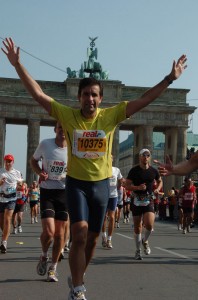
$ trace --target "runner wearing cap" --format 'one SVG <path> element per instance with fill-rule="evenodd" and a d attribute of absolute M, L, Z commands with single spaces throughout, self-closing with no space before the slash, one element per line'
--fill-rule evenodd
<path fill-rule="evenodd" d="M 153 196 L 152 198 L 153 193 L 158 194 L 162 187 L 162 180 L 157 170 L 150 165 L 150 161 L 151 155 L 149 149 L 142 149 L 139 153 L 139 165 L 135 166 L 130 170 L 126 180 L 126 189 L 134 192 L 134 198 L 133 202 L 131 206 L 134 224 L 134 232 L 136 247 L 135 260 L 142 260 L 141 251 L 141 243 L 143 244 L 144 252 L 148 256 L 151 252 L 151 250 L 148 243 L 148 239 L 152 231 L 154 223 L 155 218 Z M 145 234 L 142 240 L 142 217 L 145 228 Z M 156 180 L 156 187 L 153 192 L 153 188 L 154 180 Z"/>
<path fill-rule="evenodd" d="M 13 168 L 14 162 L 14 158 L 12 154 L 7 154 L 4 158 L 4 164 L 5 164 L 4 168 L 0 168 L 0 187 L 1 191 L 0 204 L 0 225 L 2 232 L 2 239 L 0 247 L 1 253 L 6 253 L 7 251 L 7 242 L 10 232 L 11 221 L 13 213 L 13 212 L 15 208 L 17 197 L 16 193 L 17 183 L 22 181 L 21 172 Z"/>

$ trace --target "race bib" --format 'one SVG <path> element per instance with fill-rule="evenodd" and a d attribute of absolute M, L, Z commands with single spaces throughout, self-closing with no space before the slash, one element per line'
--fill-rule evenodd
<path fill-rule="evenodd" d="M 111 177 L 110 179 L 109 177 L 109 184 L 110 186 L 114 186 L 114 188 L 117 184 L 117 181 L 115 177 Z"/>
<path fill-rule="evenodd" d="M 32 191 L 30 199 L 30 201 L 38 201 L 39 197 L 39 196 L 38 192 L 36 192 Z"/>
<path fill-rule="evenodd" d="M 94 159 L 97 158 L 104 156 L 104 155 L 106 151 L 106 136 L 104 131 L 102 130 L 74 130 L 73 137 L 73 142 L 72 153 L 76 156 L 80 158 Z"/>
<path fill-rule="evenodd" d="M 7 195 L 10 194 L 15 193 L 16 192 L 16 188 L 14 187 L 9 187 L 6 189 L 6 193 Z"/>
<path fill-rule="evenodd" d="M 17 198 L 18 199 L 22 199 L 23 195 L 22 191 L 18 191 L 16 192 Z"/>
<path fill-rule="evenodd" d="M 48 160 L 47 163 L 47 167 L 48 179 L 53 180 L 63 180 L 66 176 L 66 163 L 62 161 L 52 160 Z"/>
<path fill-rule="evenodd" d="M 148 197 L 135 197 L 134 200 L 134 205 L 139 206 L 146 206 L 150 204 L 150 198 Z"/>
<path fill-rule="evenodd" d="M 184 197 L 185 202 L 187 200 L 192 201 L 193 199 L 193 193 L 186 193 L 185 192 Z"/>

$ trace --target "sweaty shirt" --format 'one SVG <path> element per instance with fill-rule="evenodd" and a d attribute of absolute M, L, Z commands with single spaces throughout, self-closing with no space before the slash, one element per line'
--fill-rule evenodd
<path fill-rule="evenodd" d="M 112 177 L 109 178 L 109 198 L 113 198 L 118 196 L 118 189 L 117 191 L 118 179 L 119 181 L 122 177 L 122 175 L 120 169 L 116 167 L 112 167 Z"/>
<path fill-rule="evenodd" d="M 45 181 L 41 181 L 40 186 L 41 188 L 50 189 L 64 189 L 65 187 L 66 168 L 67 164 L 67 147 L 62 148 L 57 146 L 55 142 L 55 138 L 50 138 L 52 139 L 46 139 L 40 142 L 40 143 L 34 153 L 33 156 L 36 161 L 41 161 L 42 163 L 42 170 L 44 170 L 48 175 L 48 179 Z"/>
<path fill-rule="evenodd" d="M 126 118 L 126 107 L 128 102 L 122 102 L 115 106 L 108 108 L 97 108 L 96 116 L 92 119 L 87 119 L 82 116 L 80 109 L 75 109 L 61 104 L 54 100 L 51 101 L 51 116 L 60 121 L 64 131 L 67 142 L 68 152 L 68 157 L 67 174 L 76 179 L 88 181 L 96 181 L 108 178 L 112 176 L 112 163 L 111 156 L 113 136 L 116 126 Z"/>
<path fill-rule="evenodd" d="M 193 208 L 195 203 L 195 195 L 196 187 L 192 185 L 193 186 L 188 187 L 184 186 L 182 190 L 182 199 L 181 206 L 185 208 Z"/>
<path fill-rule="evenodd" d="M 135 186 L 137 186 L 144 183 L 146 184 L 146 190 L 144 191 L 138 191 L 140 190 L 134 191 L 134 192 L 139 195 L 144 194 L 152 194 L 153 190 L 153 184 L 154 178 L 157 182 L 160 177 L 159 173 L 156 169 L 151 166 L 150 165 L 148 169 L 143 169 L 138 165 L 134 167 L 129 171 L 127 178 L 127 179 L 131 180 Z"/>
<path fill-rule="evenodd" d="M 137 191 L 135 190 L 134 192 L 136 195 L 134 199 L 134 205 L 139 206 L 146 206 L 150 204 L 150 199 L 147 195 L 151 195 L 153 191 L 153 186 L 154 178 L 157 182 L 160 177 L 159 173 L 156 169 L 151 166 L 148 167 L 148 169 L 143 169 L 138 165 L 134 167 L 129 171 L 127 178 L 127 179 L 131 180 L 135 186 L 138 186 L 145 183 L 146 187 L 146 190 L 142 191 L 138 190 Z M 139 199 L 142 195 L 143 199 Z"/>
<path fill-rule="evenodd" d="M 21 172 L 15 169 L 14 168 L 9 171 L 8 172 L 5 168 L 1 168 L 0 171 L 0 179 L 5 178 L 5 182 L 1 185 L 1 194 L 2 192 L 5 196 L 0 197 L 0 202 L 3 202 L 16 201 L 17 197 L 16 192 L 17 183 L 18 181 L 22 181 Z"/>

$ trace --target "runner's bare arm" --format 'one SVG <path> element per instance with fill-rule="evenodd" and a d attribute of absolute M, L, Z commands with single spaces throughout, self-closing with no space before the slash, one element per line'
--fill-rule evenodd
<path fill-rule="evenodd" d="M 177 62 L 175 61 L 173 62 L 172 69 L 169 75 L 167 76 L 159 83 L 144 93 L 140 98 L 130 101 L 127 106 L 126 111 L 126 116 L 129 117 L 146 106 L 152 102 L 162 94 L 166 89 L 169 85 L 173 81 L 179 78 L 180 76 L 186 68 L 187 67 L 186 63 L 187 59 L 186 55 L 182 55 L 178 60 Z"/>
<path fill-rule="evenodd" d="M 50 115 L 51 111 L 51 104 L 52 98 L 45 94 L 42 90 L 38 83 L 32 78 L 25 68 L 20 62 L 20 51 L 19 47 L 16 48 L 15 44 L 11 38 L 6 38 L 3 42 L 4 48 L 1 48 L 3 52 L 4 52 L 11 64 L 15 67 L 16 71 L 22 82 L 25 87 L 29 93 Z"/>
<path fill-rule="evenodd" d="M 154 159 L 154 163 L 158 165 L 159 172 L 161 176 L 177 175 L 184 176 L 182 175 L 187 175 L 194 171 L 198 169 L 198 150 L 194 155 L 193 154 L 189 160 L 187 160 L 183 161 L 175 165 L 174 166 L 168 155 L 166 157 L 166 162 L 164 163 L 159 162 L 161 161 L 155 160 Z"/>
<path fill-rule="evenodd" d="M 146 190 L 146 186 L 145 183 L 141 184 L 137 186 L 135 186 L 131 180 L 127 179 L 126 178 L 125 185 L 126 190 L 135 191 L 139 190 L 139 191 L 141 190 L 142 191 Z"/>
<path fill-rule="evenodd" d="M 38 161 L 33 158 L 35 157 L 31 157 L 30 162 L 31 167 L 36 174 L 39 175 L 41 181 L 44 181 L 48 179 L 48 174 L 41 169 L 39 165 L 39 162 Z"/>

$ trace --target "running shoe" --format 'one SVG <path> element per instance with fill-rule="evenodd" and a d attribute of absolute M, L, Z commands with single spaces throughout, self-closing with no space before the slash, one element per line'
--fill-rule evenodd
<path fill-rule="evenodd" d="M 136 250 L 135 255 L 135 260 L 143 260 L 142 256 L 141 255 L 141 250 Z"/>
<path fill-rule="evenodd" d="M 36 224 L 37 222 L 38 224 L 38 220 L 37 217 L 34 218 Z"/>
<path fill-rule="evenodd" d="M 190 227 L 190 225 L 188 225 L 187 228 L 187 232 L 190 233 L 191 232 Z"/>
<path fill-rule="evenodd" d="M 186 234 L 186 229 L 183 229 L 183 234 Z"/>
<path fill-rule="evenodd" d="M 41 254 L 38 265 L 37 266 L 37 271 L 38 275 L 43 276 L 46 274 L 47 270 L 47 265 L 49 258 L 47 257 L 43 257 Z"/>
<path fill-rule="evenodd" d="M 112 249 L 113 248 L 111 240 L 107 240 L 106 246 L 108 249 Z"/>
<path fill-rule="evenodd" d="M 61 253 L 60 253 L 58 261 L 60 261 L 65 258 L 64 256 L 64 252 L 62 250 Z"/>
<path fill-rule="evenodd" d="M 18 232 L 21 233 L 22 233 L 22 226 L 20 224 L 18 227 Z"/>
<path fill-rule="evenodd" d="M 178 224 L 178 230 L 182 230 L 182 225 L 180 224 Z"/>
<path fill-rule="evenodd" d="M 67 253 L 70 251 L 71 243 L 70 241 L 67 241 L 64 248 L 64 252 L 68 252 Z"/>
<path fill-rule="evenodd" d="M 126 218 L 124 218 L 123 223 L 126 223 Z"/>
<path fill-rule="evenodd" d="M 84 294 L 86 290 L 85 290 L 84 286 L 81 287 L 83 288 L 77 291 L 74 290 L 76 289 L 71 289 L 68 297 L 68 300 L 88 300 L 85 298 L 85 294 Z"/>
<path fill-rule="evenodd" d="M 71 249 L 67 246 L 65 246 L 64 250 L 67 254 L 70 250 Z"/>
<path fill-rule="evenodd" d="M 102 237 L 102 245 L 105 249 L 107 246 L 107 241 L 106 237 Z"/>
<path fill-rule="evenodd" d="M 31 224 L 34 224 L 34 218 L 31 218 Z"/>
<path fill-rule="evenodd" d="M 13 229 L 13 233 L 12 231 L 13 234 L 17 234 L 17 228 L 15 226 Z"/>
<path fill-rule="evenodd" d="M 142 240 L 142 244 L 144 249 L 144 253 L 147 255 L 150 255 L 151 251 L 151 249 L 150 249 L 148 241 L 146 242 L 144 242 L 143 238 Z"/>
<path fill-rule="evenodd" d="M 68 276 L 67 280 L 68 286 L 71 290 L 73 287 L 72 279 L 71 275 L 69 276 Z M 83 285 L 82 286 L 85 293 L 86 290 L 84 284 L 84 280 L 83 283 Z M 84 278 L 85 276 L 85 272 L 83 276 Z"/>
<path fill-rule="evenodd" d="M 7 251 L 7 245 L 5 243 L 1 242 L 0 249 L 2 254 L 5 254 Z"/>
<path fill-rule="evenodd" d="M 119 222 L 117 222 L 117 228 L 120 228 Z"/>
<path fill-rule="evenodd" d="M 47 282 L 58 282 L 58 277 L 57 279 L 58 274 L 57 273 L 54 269 L 50 267 L 48 271 Z"/>

